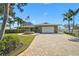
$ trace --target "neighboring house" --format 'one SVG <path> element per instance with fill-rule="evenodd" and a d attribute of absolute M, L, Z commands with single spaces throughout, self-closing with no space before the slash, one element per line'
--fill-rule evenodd
<path fill-rule="evenodd" d="M 9 29 L 9 26 L 7 22 L 5 29 Z M 2 23 L 0 23 L 0 31 L 1 29 Z"/>
<path fill-rule="evenodd" d="M 37 33 L 57 33 L 58 31 L 58 25 L 54 24 L 49 24 L 45 23 L 43 24 L 31 25 L 27 25 L 22 27 L 26 27 L 26 31 L 33 31 Z"/>

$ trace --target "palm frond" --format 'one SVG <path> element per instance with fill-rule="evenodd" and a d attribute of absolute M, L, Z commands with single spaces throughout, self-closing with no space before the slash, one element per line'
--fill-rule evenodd
<path fill-rule="evenodd" d="M 75 15 L 79 12 L 79 8 L 75 11 Z"/>
<path fill-rule="evenodd" d="M 17 3 L 17 8 L 22 12 L 23 12 L 23 8 L 22 7 L 28 4 L 26 3 L 19 3 L 18 5 Z"/>
<path fill-rule="evenodd" d="M 63 21 L 67 20 L 67 18 L 63 18 Z"/>

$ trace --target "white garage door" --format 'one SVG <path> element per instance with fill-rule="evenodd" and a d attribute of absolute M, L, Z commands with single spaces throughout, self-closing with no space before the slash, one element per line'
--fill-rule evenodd
<path fill-rule="evenodd" d="M 42 33 L 54 33 L 54 27 L 42 27 Z"/>

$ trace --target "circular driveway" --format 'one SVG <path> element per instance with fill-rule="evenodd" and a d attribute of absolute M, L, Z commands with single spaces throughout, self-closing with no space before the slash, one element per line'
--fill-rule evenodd
<path fill-rule="evenodd" d="M 66 56 L 75 55 L 79 55 L 79 39 L 78 39 L 75 37 L 69 35 L 63 34 L 38 34 L 35 38 L 31 44 L 25 51 L 18 55 L 19 56 L 62 56 L 62 55 Z"/>

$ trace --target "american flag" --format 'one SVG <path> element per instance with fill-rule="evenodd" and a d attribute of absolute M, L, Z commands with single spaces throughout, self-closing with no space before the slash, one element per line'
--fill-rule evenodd
<path fill-rule="evenodd" d="M 27 19 L 31 18 L 29 17 L 31 16 L 27 16 Z"/>
<path fill-rule="evenodd" d="M 30 18 L 30 16 L 28 16 L 27 15 L 26 20 L 29 20 Z"/>

